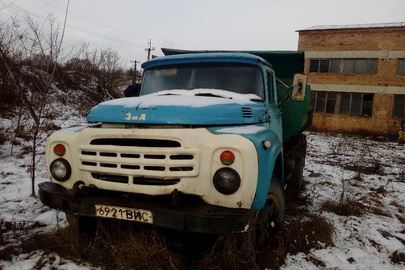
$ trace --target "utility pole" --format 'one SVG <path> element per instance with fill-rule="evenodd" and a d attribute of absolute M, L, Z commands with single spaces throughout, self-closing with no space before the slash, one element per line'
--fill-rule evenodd
<path fill-rule="evenodd" d="M 134 63 L 134 68 L 133 79 L 133 83 L 137 83 L 137 63 L 140 63 L 140 61 L 139 61 L 133 60 L 135 61 L 131 61 L 131 63 Z"/>
<path fill-rule="evenodd" d="M 151 38 L 148 43 L 149 45 L 149 47 L 144 49 L 146 50 L 144 51 L 148 51 L 148 55 L 147 60 L 150 60 L 151 51 L 154 51 L 155 49 L 155 47 L 152 47 L 151 44 Z"/>

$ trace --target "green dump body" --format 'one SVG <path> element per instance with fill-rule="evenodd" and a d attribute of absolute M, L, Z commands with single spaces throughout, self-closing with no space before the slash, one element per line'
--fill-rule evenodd
<path fill-rule="evenodd" d="M 313 113 L 311 98 L 310 86 L 307 84 L 305 91 L 305 97 L 304 101 L 294 101 L 291 97 L 291 91 L 293 84 L 293 75 L 298 73 L 303 74 L 304 72 L 304 52 L 292 51 L 269 51 L 259 52 L 255 52 L 248 52 L 259 56 L 271 63 L 275 71 L 277 78 L 278 105 L 282 112 L 283 132 L 283 140 L 285 141 L 295 134 L 300 133 L 307 129 L 311 126 Z"/>
<path fill-rule="evenodd" d="M 283 140 L 286 141 L 291 138 L 294 134 L 301 133 L 311 126 L 313 112 L 311 100 L 310 86 L 307 84 L 305 91 L 305 97 L 304 101 L 296 101 L 292 100 L 292 91 L 294 74 L 304 74 L 304 52 L 296 51 L 211 51 L 195 51 L 171 49 L 162 48 L 163 53 L 166 55 L 193 53 L 222 53 L 226 52 L 233 53 L 248 53 L 256 55 L 262 58 L 270 63 L 275 71 L 277 79 L 278 105 L 282 114 L 283 132 Z"/>

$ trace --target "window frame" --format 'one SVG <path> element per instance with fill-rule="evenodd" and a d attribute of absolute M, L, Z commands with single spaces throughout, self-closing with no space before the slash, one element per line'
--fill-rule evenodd
<path fill-rule="evenodd" d="M 266 93 L 265 94 L 265 100 L 270 103 L 274 102 L 276 99 L 277 93 L 275 92 L 276 86 L 275 74 L 274 70 L 271 69 L 266 67 L 265 69 L 266 71 L 267 89 Z"/>
<path fill-rule="evenodd" d="M 399 94 L 394 94 L 393 101 L 392 111 L 392 115 L 391 118 L 394 119 L 404 119 L 405 121 L 405 95 Z M 398 115 L 396 115 L 396 110 L 401 111 L 402 109 L 402 116 Z M 402 98 L 401 99 L 403 100 L 396 100 L 398 99 Z"/>
<path fill-rule="evenodd" d="M 374 94 L 372 93 L 343 92 L 328 91 L 313 91 L 312 95 L 314 106 L 314 113 L 322 113 L 342 115 L 356 116 L 361 117 L 373 117 Z"/>
<path fill-rule="evenodd" d="M 398 58 L 397 69 L 397 75 L 405 75 L 405 58 Z"/>
<path fill-rule="evenodd" d="M 377 74 L 378 64 L 378 58 L 314 58 L 310 59 L 309 68 L 309 72 L 316 73 L 328 73 L 351 74 Z"/>

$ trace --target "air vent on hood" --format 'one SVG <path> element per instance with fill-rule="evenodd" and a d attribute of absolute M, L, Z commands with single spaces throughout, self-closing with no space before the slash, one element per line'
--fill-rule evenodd
<path fill-rule="evenodd" d="M 248 107 L 241 107 L 242 111 L 243 118 L 252 118 L 253 116 L 252 109 Z"/>

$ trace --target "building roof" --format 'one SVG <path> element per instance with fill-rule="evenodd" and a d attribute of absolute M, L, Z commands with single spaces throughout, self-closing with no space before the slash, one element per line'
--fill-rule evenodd
<path fill-rule="evenodd" d="M 405 22 L 391 22 L 389 23 L 380 23 L 360 24 L 339 25 L 317 25 L 307 28 L 299 30 L 295 32 L 312 31 L 333 30 L 337 30 L 356 29 L 366 29 L 387 28 L 405 28 Z"/>

